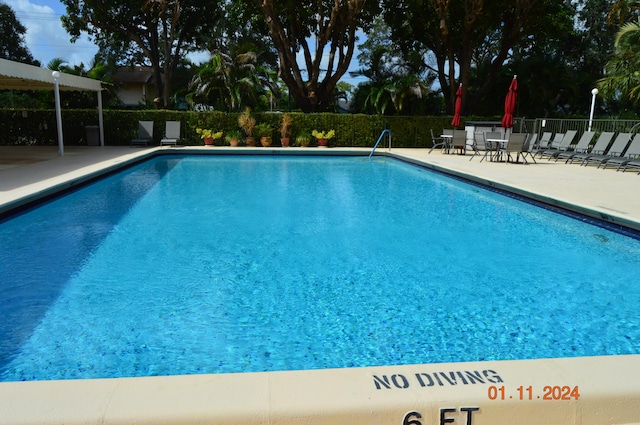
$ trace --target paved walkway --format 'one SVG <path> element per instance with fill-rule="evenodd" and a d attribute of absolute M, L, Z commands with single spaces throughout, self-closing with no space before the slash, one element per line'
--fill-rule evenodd
<path fill-rule="evenodd" d="M 454 174 L 492 186 L 508 190 L 618 224 L 640 230 L 640 197 L 637 191 L 640 186 L 640 176 L 635 172 L 617 172 L 613 169 L 598 169 L 594 166 L 582 167 L 576 164 L 569 165 L 544 159 L 529 165 L 480 161 L 480 156 L 470 160 L 471 155 L 445 155 L 436 150 L 430 155 L 427 149 L 393 149 L 390 154 L 409 161 L 417 162 L 427 167 Z M 250 152 L 319 153 L 319 148 L 231 148 L 227 147 L 197 148 L 66 147 L 64 157 L 57 156 L 57 147 L 22 147 L 0 147 L 0 213 L 61 189 L 67 188 L 98 175 L 106 170 L 114 170 L 138 159 L 153 155 L 156 150 L 171 150 L 177 153 L 199 151 Z M 336 154 L 356 151 L 369 154 L 370 149 L 332 148 L 325 152 Z M 379 149 L 376 153 L 387 154 L 387 149 Z"/>

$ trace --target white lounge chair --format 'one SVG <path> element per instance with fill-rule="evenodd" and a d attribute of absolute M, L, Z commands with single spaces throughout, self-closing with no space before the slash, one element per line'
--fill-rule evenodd
<path fill-rule="evenodd" d="M 166 121 L 165 137 L 160 141 L 160 146 L 167 145 L 173 145 L 175 146 L 180 139 L 180 121 Z"/>

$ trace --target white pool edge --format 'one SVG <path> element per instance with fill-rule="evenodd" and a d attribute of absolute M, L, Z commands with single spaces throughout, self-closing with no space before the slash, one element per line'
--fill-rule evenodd
<path fill-rule="evenodd" d="M 591 425 L 640 423 L 640 355 L 455 363 L 300 371 L 89 380 L 18 382 L 0 384 L 0 423 L 9 425 L 20 424 L 180 424 L 184 425 L 207 424 L 412 424 L 472 424 L 479 425 L 500 424 L 543 425 L 572 424 Z"/>

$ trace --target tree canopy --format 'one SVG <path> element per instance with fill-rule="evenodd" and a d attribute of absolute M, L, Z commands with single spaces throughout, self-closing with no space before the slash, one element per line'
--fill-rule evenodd
<path fill-rule="evenodd" d="M 354 112 L 397 114 L 435 114 L 453 111 L 456 90 L 461 82 L 465 90 L 463 114 L 496 115 L 502 112 L 504 95 L 514 74 L 519 76 L 520 94 L 516 114 L 532 116 L 565 116 L 588 113 L 592 86 L 600 79 L 599 88 L 610 100 L 602 104 L 611 111 L 635 108 L 640 99 L 640 80 L 637 76 L 640 0 L 398 0 L 112 0 L 61 0 L 67 9 L 62 23 L 74 41 L 85 32 L 101 47 L 95 66 L 108 64 L 152 66 L 155 85 L 165 107 L 170 106 L 172 97 L 185 95 L 190 80 L 193 98 L 220 109 L 239 110 L 245 107 L 271 107 L 274 98 L 289 105 L 292 98 L 298 108 L 304 112 L 336 110 L 336 101 L 347 93 L 337 85 L 352 66 L 354 53 L 359 49 L 360 68 L 356 74 L 367 79 L 353 93 Z M 0 47 L 22 62 L 33 61 L 23 40 L 25 31 L 9 7 L 0 3 L 0 24 L 8 25 L 0 39 Z M 198 66 L 185 60 L 190 52 L 208 50 L 210 59 Z M 623 26 L 619 35 L 614 49 L 615 32 Z M 358 36 L 366 42 L 357 46 Z M 251 52 L 242 48 L 252 44 Z"/>
<path fill-rule="evenodd" d="M 608 98 L 629 104 L 634 107 L 640 106 L 640 74 L 638 70 L 640 65 L 640 0 L 621 0 L 614 4 L 609 17 L 622 25 L 617 32 L 614 45 L 614 51 L 606 65 L 606 74 L 599 82 L 599 87 L 603 94 Z"/>
<path fill-rule="evenodd" d="M 427 48 L 434 63 L 432 67 L 438 76 L 438 83 L 442 90 L 447 110 L 452 112 L 458 83 L 462 83 L 466 91 L 464 99 L 469 109 L 474 109 L 482 98 L 493 91 L 500 72 L 515 51 L 532 45 L 548 37 L 548 33 L 553 33 L 557 24 L 551 18 L 559 20 L 566 12 L 567 4 L 554 0 L 495 0 L 490 2 L 485 0 L 386 0 L 385 5 L 385 19 L 392 29 L 392 38 L 405 52 Z M 477 80 L 472 83 L 473 73 L 483 68 L 482 81 Z"/>
<path fill-rule="evenodd" d="M 0 58 L 16 61 L 39 66 L 39 62 L 35 61 L 25 43 L 24 36 L 26 33 L 26 28 L 17 18 L 15 13 L 11 7 L 4 3 L 0 3 Z"/>
<path fill-rule="evenodd" d="M 100 48 L 107 50 L 114 50 L 120 58 L 128 56 L 132 63 L 150 65 L 153 69 L 157 93 L 161 94 L 163 103 L 166 107 L 170 98 L 172 75 L 185 55 L 198 49 L 199 43 L 205 41 L 210 31 L 223 14 L 223 0 L 108 0 L 60 0 L 66 7 L 67 14 L 62 17 L 63 24 L 74 40 L 80 36 L 81 32 L 85 32 L 96 41 Z"/>

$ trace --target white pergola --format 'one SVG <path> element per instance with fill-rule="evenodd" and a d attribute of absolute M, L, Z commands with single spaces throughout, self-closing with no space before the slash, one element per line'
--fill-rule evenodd
<path fill-rule="evenodd" d="M 0 90 L 54 90 L 56 102 L 56 115 L 58 135 L 59 155 L 64 156 L 64 144 L 59 91 L 95 91 L 97 95 L 99 124 L 100 146 L 104 146 L 104 137 L 101 84 L 99 80 L 92 79 L 58 72 L 0 58 Z"/>

